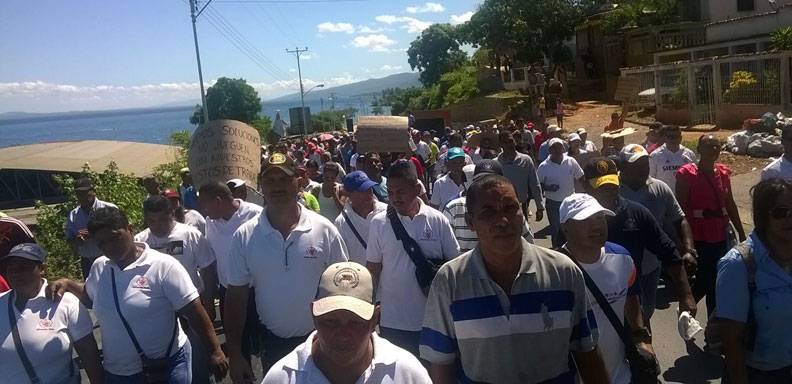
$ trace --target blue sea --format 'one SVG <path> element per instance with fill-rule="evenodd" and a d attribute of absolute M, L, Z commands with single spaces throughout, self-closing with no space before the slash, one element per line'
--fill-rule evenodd
<path fill-rule="evenodd" d="M 171 133 L 186 129 L 192 131 L 196 128 L 188 122 L 192 112 L 191 108 L 184 109 L 173 109 L 119 112 L 108 115 L 93 115 L 89 113 L 72 116 L 47 116 L 9 120 L 0 120 L 0 147 L 5 147 L 30 144 L 65 141 L 94 140 L 107 140 L 128 141 L 163 144 L 168 144 Z"/>
<path fill-rule="evenodd" d="M 192 133 L 196 127 L 189 123 L 189 118 L 193 112 L 193 107 L 173 107 L 154 109 L 84 112 L 72 114 L 52 115 L 52 114 L 36 115 L 12 119 L 0 119 L 0 148 L 12 146 L 63 141 L 103 140 L 128 141 L 161 144 L 168 144 L 171 133 L 187 129 Z M 261 114 L 268 116 L 274 120 L 276 112 L 280 110 L 282 119 L 288 122 L 289 118 L 288 108 L 299 106 L 289 102 L 283 103 L 275 102 L 264 104 Z M 314 111 L 319 111 L 321 107 L 318 101 L 305 103 Z"/>

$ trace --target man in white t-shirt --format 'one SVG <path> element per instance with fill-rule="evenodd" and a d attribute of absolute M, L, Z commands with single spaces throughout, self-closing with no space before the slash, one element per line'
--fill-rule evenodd
<path fill-rule="evenodd" d="M 84 365 L 88 378 L 94 384 L 104 382 L 99 352 L 93 334 L 93 325 L 89 312 L 74 295 L 67 293 L 59 302 L 45 297 L 47 282 L 44 278 L 46 253 L 39 245 L 32 243 L 22 243 L 13 247 L 0 261 L 0 268 L 6 276 L 13 291 L 0 296 L 0 336 L 0 380 L 4 383 L 27 383 L 35 381 L 28 374 L 18 354 L 22 350 L 28 358 L 35 376 L 43 383 L 79 384 L 80 380 L 79 369 L 73 362 L 72 353 L 76 349 Z M 21 348 L 14 339 L 11 329 L 15 323 Z"/>
<path fill-rule="evenodd" d="M 679 126 L 663 126 L 660 133 L 664 140 L 665 144 L 650 154 L 650 176 L 665 182 L 674 192 L 676 183 L 676 174 L 677 170 L 686 164 L 696 162 L 696 154 L 691 150 L 682 145 L 682 135 Z"/>
<path fill-rule="evenodd" d="M 263 193 L 269 205 L 258 217 L 243 224 L 236 232 L 231 240 L 229 257 L 230 263 L 225 311 L 227 347 L 231 361 L 231 376 L 235 383 L 250 382 L 253 378 L 250 363 L 244 357 L 241 343 L 244 339 L 243 328 L 248 323 L 261 329 L 263 349 L 262 366 L 265 371 L 306 339 L 314 327 L 310 309 L 320 277 L 325 269 L 334 262 L 348 261 L 346 247 L 338 231 L 331 222 L 320 215 L 301 206 L 297 201 L 297 184 L 296 169 L 291 158 L 282 153 L 273 153 L 264 164 L 261 174 Z M 255 299 L 258 318 L 246 319 L 245 313 L 249 311 L 248 301 L 251 296 Z"/>
<path fill-rule="evenodd" d="M 626 324 L 633 335 L 635 344 L 642 357 L 655 361 L 649 330 L 644 326 L 639 297 L 636 268 L 627 250 L 621 246 L 613 243 L 606 242 L 608 235 L 608 225 L 606 217 L 616 215 L 611 211 L 603 208 L 594 197 L 584 194 L 572 194 L 561 203 L 561 223 L 567 241 L 561 250 L 574 260 L 582 270 L 590 276 L 597 288 L 603 295 L 622 324 Z M 631 371 L 626 359 L 625 346 L 621 338 L 592 293 L 591 287 L 587 286 L 599 331 L 598 347 L 612 384 L 629 384 L 631 380 Z"/>
<path fill-rule="evenodd" d="M 167 188 L 162 195 L 171 203 L 176 221 L 186 224 L 195 228 L 202 234 L 205 234 L 206 222 L 205 218 L 198 211 L 190 209 L 186 209 L 182 204 L 181 198 L 177 192 Z"/>
<path fill-rule="evenodd" d="M 367 266 L 379 287 L 377 292 L 383 309 L 380 330 L 383 337 L 417 356 L 420 334 L 426 302 L 425 287 L 420 285 L 416 277 L 416 266 L 405 249 L 404 242 L 397 239 L 389 217 L 390 207 L 388 211 L 377 214 L 371 221 L 367 252 Z M 439 264 L 457 257 L 459 253 L 459 247 L 448 220 L 443 214 L 423 203 L 419 197 L 420 189 L 415 168 L 410 162 L 399 161 L 391 165 L 388 176 L 388 189 L 393 210 L 390 216 L 397 221 L 393 223 L 403 227 L 407 235 L 416 242 L 424 258 Z"/>
<path fill-rule="evenodd" d="M 346 244 L 350 261 L 365 265 L 366 260 L 366 252 L 370 221 L 375 215 L 387 209 L 387 204 L 378 201 L 373 194 L 373 187 L 378 184 L 370 179 L 363 171 L 355 171 L 348 174 L 344 180 L 344 191 L 349 198 L 347 203 L 342 211 L 335 220 L 335 224 Z"/>
<path fill-rule="evenodd" d="M 462 170 L 465 164 L 465 154 L 461 147 L 453 147 L 448 150 L 447 155 L 446 166 L 448 170 L 447 174 L 441 177 L 434 182 L 430 200 L 430 204 L 434 209 L 442 210 L 448 202 L 458 197 L 460 193 L 464 190 L 465 181 L 465 176 Z"/>
<path fill-rule="evenodd" d="M 276 363 L 267 373 L 262 384 L 358 383 L 363 384 L 397 383 L 408 384 L 429 384 L 431 380 L 426 370 L 415 356 L 378 336 L 375 330 L 380 316 L 380 307 L 375 303 L 372 276 L 362 265 L 352 262 L 343 262 L 331 265 L 322 273 L 315 300 L 310 306 L 316 329 L 305 342 L 296 347 L 291 353 Z"/>
<path fill-rule="evenodd" d="M 191 384 L 191 345 L 176 321 L 177 315 L 186 319 L 191 328 L 197 332 L 209 354 L 208 360 L 204 362 L 219 380 L 225 375 L 228 365 L 210 320 L 200 302 L 198 292 L 185 268 L 173 257 L 151 249 L 146 243 L 135 243 L 128 218 L 116 208 L 101 208 L 90 215 L 88 230 L 104 254 L 94 262 L 87 281 L 83 284 L 65 278 L 51 283 L 48 288 L 51 297 L 61 297 L 65 291 L 74 294 L 87 306 L 92 308 L 100 328 L 106 382 L 143 382 L 141 353 L 149 359 L 168 358 L 168 373 L 171 383 Z M 133 339 L 141 346 L 139 353 Z M 124 319 L 129 326 L 130 333 L 124 325 Z"/>
<path fill-rule="evenodd" d="M 545 207 L 550 226 L 552 245 L 556 247 L 561 245 L 559 210 L 561 203 L 565 198 L 582 189 L 583 170 L 574 158 L 566 155 L 563 141 L 558 138 L 552 138 L 548 142 L 550 156 L 540 164 L 537 170 L 537 174 L 545 197 Z"/>
<path fill-rule="evenodd" d="M 784 154 L 764 168 L 761 175 L 761 180 L 766 180 L 772 178 L 779 178 L 792 181 L 792 125 L 786 125 L 782 130 L 782 143 L 784 147 Z"/>

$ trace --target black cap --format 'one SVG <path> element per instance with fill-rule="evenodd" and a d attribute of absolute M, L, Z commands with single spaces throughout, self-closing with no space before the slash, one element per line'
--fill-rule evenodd
<path fill-rule="evenodd" d="M 480 174 L 482 175 L 491 174 L 503 175 L 503 171 L 501 165 L 497 160 L 489 159 L 484 159 L 475 166 L 474 173 L 474 177 Z"/>
<path fill-rule="evenodd" d="M 606 157 L 598 157 L 590 160 L 584 167 L 584 171 L 585 179 L 596 189 L 605 184 L 610 184 L 619 185 L 618 174 L 618 169 L 614 161 Z"/>
<path fill-rule="evenodd" d="M 86 191 L 91 190 L 93 189 L 93 185 L 92 181 L 88 178 L 79 178 L 75 183 L 75 188 L 73 188 L 77 191 Z"/>

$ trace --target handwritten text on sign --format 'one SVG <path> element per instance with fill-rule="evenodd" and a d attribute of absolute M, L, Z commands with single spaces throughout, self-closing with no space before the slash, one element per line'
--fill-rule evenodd
<path fill-rule="evenodd" d="M 217 181 L 224 183 L 230 179 L 238 178 L 246 181 L 248 185 L 257 185 L 257 176 L 260 170 L 260 158 L 261 154 L 259 133 L 256 129 L 244 123 L 233 120 L 215 120 L 201 126 L 196 130 L 192 137 L 190 147 L 189 165 L 195 186 L 199 187 L 208 182 Z"/>
<path fill-rule="evenodd" d="M 406 152 L 409 148 L 408 118 L 396 116 L 360 116 L 355 134 L 358 144 L 358 151 L 362 153 L 369 152 Z"/>

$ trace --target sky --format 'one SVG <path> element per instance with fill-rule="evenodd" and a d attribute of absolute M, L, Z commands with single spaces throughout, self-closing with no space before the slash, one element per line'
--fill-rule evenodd
<path fill-rule="evenodd" d="M 52 112 L 133 108 L 166 105 L 184 105 L 200 100 L 198 75 L 188 0 L 1 0 L 0 5 L 0 112 Z M 243 78 L 256 88 L 263 100 L 299 91 L 296 57 L 285 49 L 309 48 L 300 58 L 305 89 L 319 84 L 329 87 L 410 71 L 406 51 L 412 41 L 432 23 L 464 23 L 477 8 L 480 0 L 403 1 L 399 0 L 213 0 L 198 18 L 197 29 L 205 85 L 209 86 L 219 77 Z"/>

